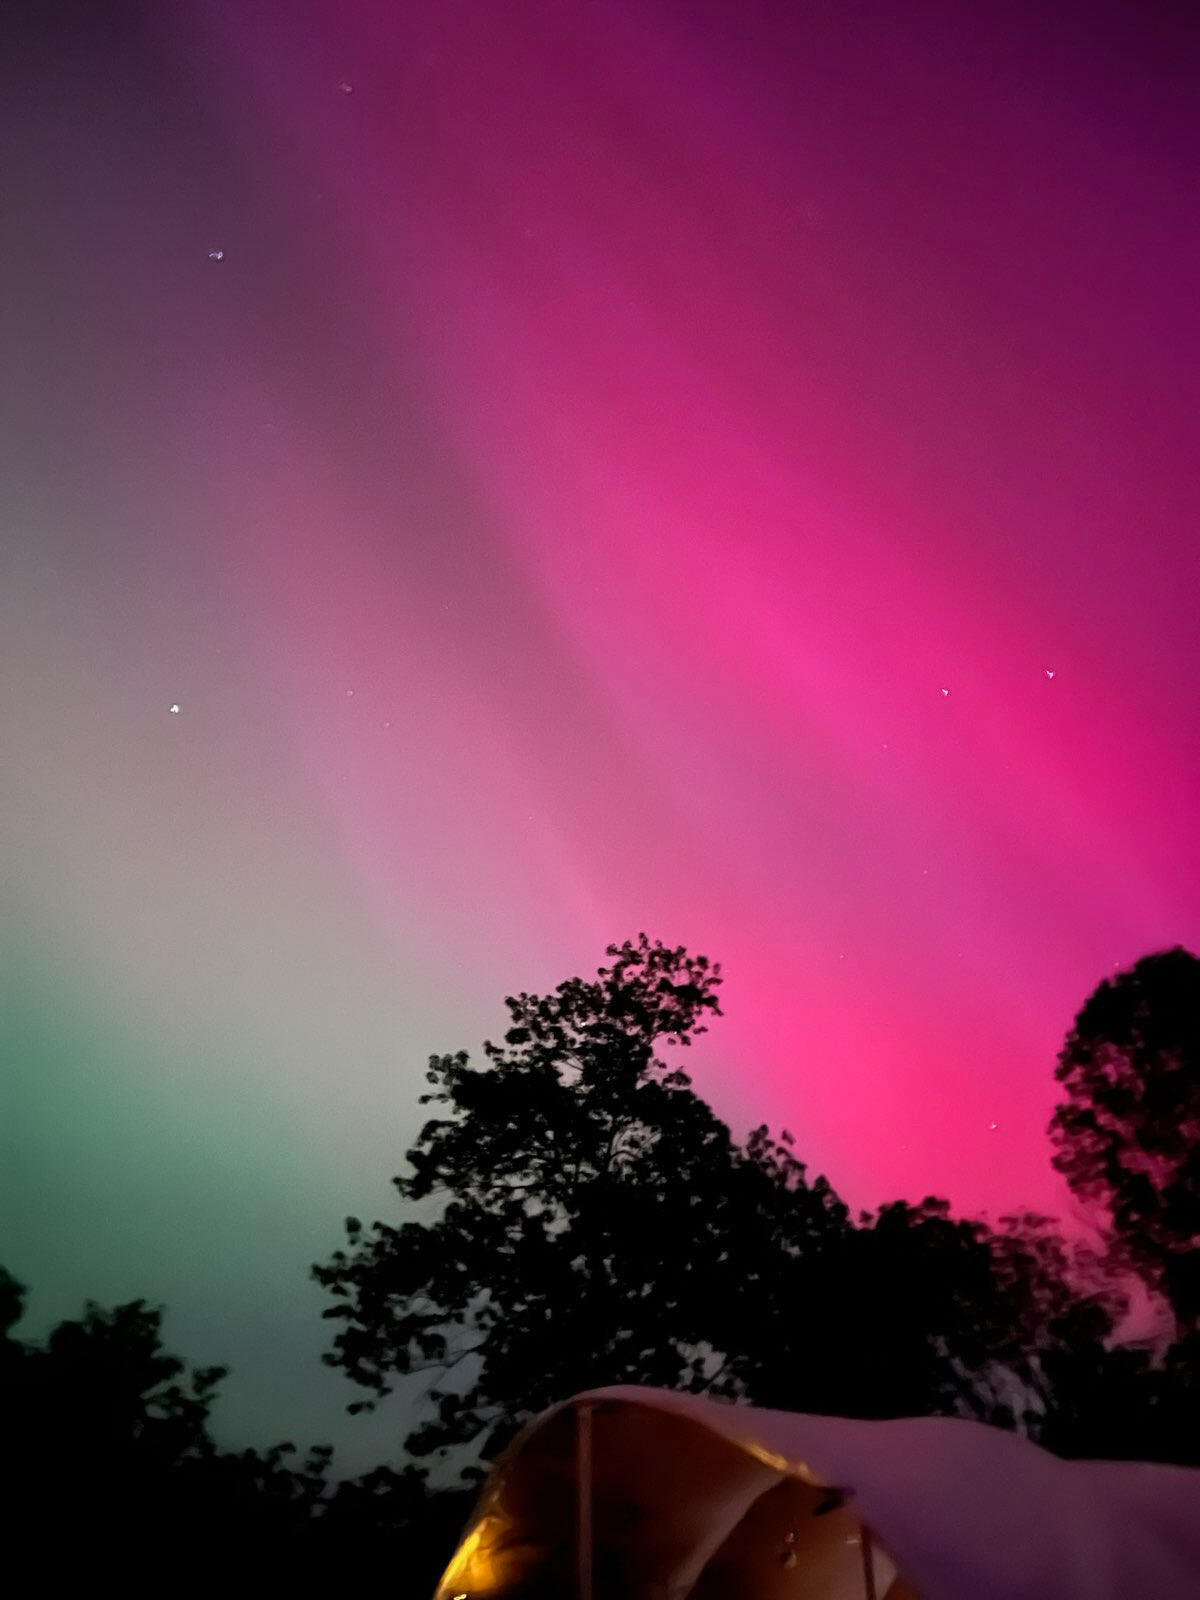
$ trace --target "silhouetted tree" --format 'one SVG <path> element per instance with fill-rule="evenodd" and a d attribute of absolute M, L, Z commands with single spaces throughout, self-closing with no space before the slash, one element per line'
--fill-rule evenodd
<path fill-rule="evenodd" d="M 446 1112 L 426 1125 L 407 1157 L 409 1173 L 392 1181 L 406 1204 L 437 1202 L 435 1220 L 346 1225 L 349 1246 L 313 1272 L 336 1300 L 325 1314 L 343 1323 L 327 1360 L 379 1396 L 397 1375 L 431 1369 L 437 1418 L 411 1435 L 407 1448 L 418 1455 L 474 1441 L 486 1458 L 525 1416 L 578 1389 L 606 1382 L 640 1382 L 729 1394 L 742 1393 L 748 1372 L 740 1336 L 753 1307 L 770 1301 L 781 1255 L 813 1255 L 847 1230 L 847 1213 L 823 1179 L 809 1185 L 803 1165 L 762 1129 L 742 1148 L 691 1087 L 687 1074 L 655 1057 L 657 1040 L 688 1046 L 718 1007 L 719 966 L 641 937 L 606 951 L 617 959 L 592 982 L 572 978 L 550 996 L 507 998 L 512 1024 L 501 1046 L 485 1043 L 486 1065 L 472 1067 L 465 1052 L 430 1060 L 428 1100 Z"/>
<path fill-rule="evenodd" d="M 1056 1076 L 1066 1093 L 1050 1123 L 1055 1165 L 1078 1196 L 1102 1209 L 1116 1259 L 1134 1270 L 1172 1309 L 1180 1335 L 1200 1326 L 1200 960 L 1181 947 L 1141 958 L 1132 968 L 1102 982 L 1080 1010 L 1059 1058 Z"/>
<path fill-rule="evenodd" d="M 0 1266 L 0 1406 L 11 1486 L 5 1502 L 12 1549 L 26 1530 L 56 1528 L 60 1536 L 37 1552 L 40 1568 L 60 1578 L 118 1582 L 124 1595 L 191 1591 L 213 1583 L 237 1591 L 268 1582 L 308 1594 L 353 1572 L 362 1580 L 380 1573 L 418 1594 L 431 1593 L 469 1507 L 463 1493 L 430 1491 L 417 1467 L 380 1467 L 355 1479 L 330 1483 L 331 1448 L 316 1445 L 302 1458 L 290 1442 L 259 1450 L 222 1451 L 209 1435 L 209 1415 L 225 1368 L 191 1368 L 161 1347 L 161 1311 L 139 1300 L 107 1310 L 89 1301 L 81 1319 L 61 1322 L 40 1344 L 12 1336 L 23 1310 L 25 1288 Z"/>
<path fill-rule="evenodd" d="M 81 1320 L 60 1322 L 40 1348 L 10 1340 L 6 1405 L 9 1438 L 22 1460 L 21 1491 L 35 1500 L 65 1499 L 99 1522 L 124 1500 L 155 1507 L 165 1516 L 170 1472 L 185 1462 L 204 1459 L 212 1450 L 206 1419 L 225 1369 L 216 1367 L 190 1369 L 160 1346 L 160 1313 L 139 1300 L 107 1311 L 89 1301 Z"/>
<path fill-rule="evenodd" d="M 161 1347 L 161 1310 L 138 1300 L 108 1310 L 88 1301 L 82 1318 L 60 1322 L 39 1345 L 12 1337 L 23 1308 L 24 1289 L 10 1274 L 0 1268 L 0 1405 L 13 1486 L 5 1505 L 13 1528 L 57 1526 L 62 1536 L 47 1558 L 120 1581 L 125 1591 L 137 1593 L 177 1585 L 184 1566 L 189 1582 L 241 1573 L 292 1570 L 317 1552 L 317 1514 L 324 1506 L 331 1449 L 317 1446 L 297 1463 L 291 1443 L 264 1450 L 221 1451 L 209 1433 L 209 1415 L 226 1368 L 190 1366 Z"/>
<path fill-rule="evenodd" d="M 430 1370 L 436 1414 L 406 1440 L 415 1461 L 331 1485 L 329 1448 L 222 1451 L 209 1435 L 209 1417 L 225 1368 L 191 1368 L 161 1347 L 161 1311 L 139 1300 L 60 1323 L 40 1345 L 15 1338 L 25 1291 L 0 1267 L 0 1407 L 17 1485 L 6 1506 L 18 1527 L 58 1518 L 88 1575 L 118 1578 L 126 1593 L 158 1591 L 184 1561 L 189 1583 L 271 1581 L 311 1590 L 355 1572 L 393 1574 L 417 1593 L 432 1589 L 464 1517 L 480 1467 L 463 1461 L 470 1446 L 485 1460 L 529 1414 L 584 1387 L 621 1380 L 697 1390 L 782 1408 L 863 1416 L 960 1414 L 1027 1431 L 1058 1453 L 1200 1463 L 1200 1317 L 1190 1248 L 1197 1240 L 1197 961 L 1181 949 L 1150 957 L 1098 990 L 1078 1017 L 1058 1065 L 1069 1099 L 1055 1114 L 1056 1162 L 1079 1192 L 1108 1205 L 1119 1258 L 1170 1300 L 1182 1331 L 1166 1353 L 1113 1343 L 1126 1304 L 1106 1258 L 1064 1238 L 1050 1218 L 1024 1213 L 992 1224 L 954 1218 L 945 1199 L 892 1203 L 852 1220 L 824 1178 L 810 1179 L 789 1135 L 758 1127 L 740 1144 L 693 1091 L 688 1075 L 655 1056 L 658 1041 L 685 1046 L 718 1014 L 719 965 L 641 937 L 616 948 L 594 982 L 570 979 L 551 996 L 507 999 L 513 1025 L 479 1068 L 464 1053 L 430 1059 L 427 1096 L 442 1112 L 424 1126 L 395 1185 L 411 1214 L 396 1226 L 346 1221 L 348 1248 L 312 1270 L 334 1299 L 324 1314 L 342 1323 L 326 1359 L 378 1397 L 401 1375 Z M 433 1491 L 420 1458 L 458 1448 L 462 1488 Z"/>
<path fill-rule="evenodd" d="M 346 1224 L 348 1246 L 313 1271 L 335 1300 L 324 1314 L 342 1323 L 327 1360 L 378 1397 L 400 1376 L 429 1370 L 436 1415 L 406 1441 L 417 1457 L 472 1444 L 486 1460 L 527 1415 L 582 1388 L 631 1381 L 703 1391 L 779 1407 L 865 1416 L 960 1413 L 1034 1431 L 1053 1400 L 1046 1354 L 1065 1360 L 1074 1343 L 1090 1349 L 1112 1330 L 1111 1305 L 1101 1295 L 1077 1295 L 1065 1248 L 1045 1218 L 1010 1218 L 997 1229 L 951 1218 L 946 1200 L 886 1206 L 856 1227 L 824 1178 L 811 1182 L 787 1132 L 775 1139 L 763 1125 L 738 1145 L 678 1069 L 667 1068 L 653 1053 L 660 1037 L 687 1045 L 718 1006 L 719 966 L 646 940 L 607 949 L 617 960 L 592 983 L 571 979 L 550 996 L 508 998 L 512 1023 L 502 1047 L 485 1043 L 486 1065 L 472 1067 L 466 1054 L 431 1058 L 429 1096 L 446 1113 L 424 1127 L 395 1186 L 408 1207 L 437 1205 L 432 1220 Z"/>
<path fill-rule="evenodd" d="M 38 1545 L 39 1569 L 60 1581 L 118 1584 L 125 1596 L 194 1591 L 214 1584 L 238 1593 L 268 1583 L 301 1593 L 316 1593 L 352 1573 L 362 1582 L 381 1576 L 418 1595 L 431 1593 L 469 1508 L 470 1492 L 430 1491 L 417 1467 L 380 1467 L 358 1478 L 330 1483 L 331 1447 L 315 1446 L 302 1458 L 290 1442 L 259 1450 L 222 1451 L 208 1433 L 208 1418 L 225 1368 L 190 1368 L 161 1347 L 161 1312 L 140 1300 L 106 1310 L 89 1301 L 81 1319 L 61 1322 L 41 1344 L 20 1340 L 11 1333 L 23 1313 L 24 1287 L 0 1266 L 0 1403 L 10 1487 L 5 1503 L 11 1551 L 33 1530 L 57 1529 L 53 1542 Z"/>
<path fill-rule="evenodd" d="M 1006 1218 L 996 1226 L 951 1217 L 948 1201 L 930 1196 L 917 1205 L 896 1201 L 862 1217 L 834 1251 L 790 1276 L 784 1264 L 778 1278 L 779 1303 L 772 1315 L 752 1323 L 756 1373 L 748 1389 L 756 1403 L 779 1408 L 858 1416 L 961 1415 L 1040 1436 L 1045 1414 L 1054 1407 L 1057 1372 L 1045 1359 L 1091 1350 L 1112 1332 L 1116 1307 L 1111 1296 L 1088 1287 L 1084 1268 L 1047 1219 L 1030 1215 Z"/>

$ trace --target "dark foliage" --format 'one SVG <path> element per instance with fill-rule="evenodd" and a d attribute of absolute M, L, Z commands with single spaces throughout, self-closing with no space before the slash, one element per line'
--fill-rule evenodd
<path fill-rule="evenodd" d="M 216 1584 L 240 1593 L 252 1583 L 283 1581 L 298 1593 L 313 1592 L 352 1558 L 359 1573 L 388 1570 L 414 1581 L 414 1593 L 430 1593 L 467 1509 L 459 1496 L 430 1494 L 418 1473 L 383 1470 L 333 1487 L 329 1484 L 330 1448 L 316 1446 L 303 1458 L 286 1442 L 264 1451 L 222 1452 L 208 1433 L 208 1416 L 226 1370 L 218 1367 L 191 1369 L 161 1348 L 161 1312 L 138 1301 L 107 1310 L 89 1302 L 81 1319 L 61 1322 L 40 1345 L 19 1340 L 10 1333 L 21 1316 L 24 1290 L 0 1267 L 0 1404 L 11 1486 L 6 1501 L 11 1548 L 24 1551 L 52 1587 L 72 1580 L 118 1586 L 125 1595 L 190 1592 Z"/>
<path fill-rule="evenodd" d="M 897 1201 L 864 1218 L 814 1280 L 807 1268 L 797 1275 L 796 1306 L 773 1319 L 759 1350 L 752 1395 L 758 1404 L 851 1416 L 961 1415 L 1040 1436 L 1045 1415 L 1057 1402 L 1046 1362 L 1091 1353 L 1111 1334 L 1121 1301 L 1111 1290 L 1088 1282 L 1090 1260 L 1063 1242 L 1048 1219 L 1029 1214 L 1005 1219 L 995 1228 L 978 1221 L 952 1219 L 948 1202 L 931 1196 L 916 1206 Z M 799 1315 L 801 1289 L 816 1295 L 813 1311 Z"/>
<path fill-rule="evenodd" d="M 962 1414 L 1043 1434 L 1068 1371 L 1098 1367 L 1122 1303 L 1081 1251 L 1069 1249 L 1044 1217 L 1012 1218 L 995 1228 L 951 1218 L 947 1201 L 889 1205 L 855 1224 L 824 1178 L 810 1180 L 787 1132 L 775 1139 L 764 1126 L 739 1145 L 692 1089 L 688 1076 L 655 1056 L 659 1039 L 685 1046 L 718 1008 L 719 965 L 646 940 L 608 949 L 617 960 L 591 983 L 571 979 L 549 997 L 508 998 L 513 1026 L 478 1068 L 464 1054 L 431 1059 L 427 1100 L 440 1108 L 407 1155 L 408 1173 L 393 1181 L 410 1215 L 397 1225 L 347 1220 L 347 1247 L 313 1272 L 335 1301 L 325 1314 L 341 1324 L 327 1360 L 378 1397 L 400 1376 L 429 1369 L 436 1414 L 406 1441 L 413 1456 L 473 1450 L 486 1462 L 526 1417 L 566 1394 L 607 1382 L 647 1383 L 743 1398 L 758 1404 L 849 1415 Z"/>
<path fill-rule="evenodd" d="M 1198 1219 L 1197 960 L 1181 949 L 1150 957 L 1098 989 L 1079 1014 L 1057 1069 L 1068 1096 L 1054 1116 L 1055 1162 L 1080 1194 L 1106 1208 L 1115 1249 L 1106 1259 L 1064 1239 L 1050 1219 L 1026 1213 L 992 1225 L 954 1218 L 945 1199 L 892 1203 L 854 1220 L 824 1178 L 810 1178 L 790 1136 L 759 1127 L 740 1144 L 693 1090 L 688 1075 L 655 1055 L 660 1041 L 684 1047 L 718 1014 L 719 966 L 640 935 L 591 981 L 568 980 L 551 996 L 508 999 L 512 1027 L 476 1068 L 465 1053 L 431 1059 L 425 1101 L 436 1107 L 394 1182 L 407 1213 L 397 1224 L 346 1222 L 347 1246 L 313 1272 L 330 1293 L 337 1335 L 326 1359 L 364 1387 L 367 1409 L 403 1375 L 430 1371 L 434 1414 L 407 1439 L 408 1464 L 333 1484 L 329 1448 L 221 1451 L 208 1423 L 225 1369 L 191 1368 L 161 1347 L 161 1312 L 139 1300 L 60 1323 L 40 1345 L 15 1338 L 24 1289 L 0 1268 L 0 1405 L 14 1486 L 6 1503 L 15 1544 L 59 1588 L 68 1575 L 135 1595 L 276 1584 L 302 1594 L 370 1580 L 430 1594 L 466 1517 L 481 1468 L 528 1415 L 582 1388 L 615 1381 L 667 1385 L 788 1409 L 867 1417 L 955 1413 L 1026 1431 L 1059 1454 L 1200 1463 L 1200 1308 L 1195 1267 Z M 1133 1267 L 1174 1310 L 1178 1337 L 1164 1353 L 1114 1339 L 1126 1305 L 1115 1274 Z M 422 1461 L 448 1454 L 462 1470 L 460 1489 L 433 1491 Z"/>
<path fill-rule="evenodd" d="M 488 1455 L 522 1418 L 570 1392 L 599 1383 L 634 1381 L 736 1392 L 744 1359 L 735 1342 L 737 1301 L 768 1297 L 779 1251 L 818 1252 L 847 1228 L 845 1209 L 822 1181 L 809 1187 L 802 1165 L 763 1134 L 741 1150 L 680 1071 L 655 1058 L 658 1038 L 686 1046 L 718 1008 L 719 966 L 649 942 L 608 949 L 618 959 L 592 983 L 570 979 L 551 996 L 508 998 L 512 1022 L 503 1046 L 485 1043 L 486 1064 L 473 1068 L 465 1053 L 430 1060 L 428 1100 L 446 1113 L 426 1124 L 396 1185 L 411 1217 L 397 1226 L 347 1221 L 348 1249 L 314 1272 L 336 1301 L 326 1314 L 342 1322 L 330 1359 L 375 1395 L 386 1394 L 394 1376 L 427 1369 L 437 1374 L 435 1420 L 407 1441 L 414 1455 L 476 1442 Z M 441 1211 L 431 1223 L 412 1219 L 410 1204 L 433 1199 Z"/>
<path fill-rule="evenodd" d="M 1114 1257 L 1133 1269 L 1171 1308 L 1180 1335 L 1200 1329 L 1200 959 L 1179 947 L 1144 957 L 1130 969 L 1100 983 L 1078 1015 L 1058 1060 L 1056 1076 L 1066 1093 L 1050 1122 L 1055 1165 L 1077 1194 L 1097 1208 L 1111 1236 Z"/>

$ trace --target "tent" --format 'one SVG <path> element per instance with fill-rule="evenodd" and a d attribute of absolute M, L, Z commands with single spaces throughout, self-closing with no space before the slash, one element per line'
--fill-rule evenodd
<path fill-rule="evenodd" d="M 578 1395 L 533 1419 L 512 1442 L 486 1482 L 471 1521 L 437 1590 L 435 1600 L 1200 1600 L 1200 1470 L 1147 1463 L 1065 1461 L 1008 1432 L 964 1419 L 925 1418 L 873 1421 L 769 1411 L 650 1388 L 614 1386 Z"/>

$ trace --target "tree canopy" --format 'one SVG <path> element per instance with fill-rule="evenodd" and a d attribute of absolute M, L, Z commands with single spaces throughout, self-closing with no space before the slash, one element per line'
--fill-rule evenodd
<path fill-rule="evenodd" d="M 501 1045 L 485 1042 L 486 1063 L 473 1067 L 466 1053 L 430 1059 L 428 1101 L 444 1112 L 424 1126 L 395 1185 L 411 1216 L 399 1224 L 346 1222 L 348 1247 L 313 1272 L 336 1300 L 326 1315 L 342 1321 L 329 1360 L 376 1394 L 386 1394 L 395 1375 L 434 1369 L 437 1419 L 407 1441 L 415 1453 L 477 1441 L 487 1453 L 521 1418 L 567 1393 L 602 1382 L 637 1381 L 736 1393 L 745 1361 L 737 1337 L 749 1305 L 769 1299 L 779 1250 L 818 1252 L 847 1228 L 846 1210 L 822 1179 L 811 1184 L 788 1148 L 761 1134 L 740 1149 L 682 1071 L 655 1056 L 658 1040 L 686 1047 L 705 1030 L 704 1017 L 719 1014 L 720 966 L 642 936 L 606 952 L 617 959 L 592 982 L 571 978 L 546 998 L 523 994 L 505 1000 L 513 1022 Z M 439 1212 L 431 1222 L 411 1218 L 413 1203 L 435 1201 Z M 445 1381 L 460 1366 L 472 1373 L 465 1385 Z"/>
<path fill-rule="evenodd" d="M 8 1451 L 19 1467 L 8 1510 L 40 1522 L 49 1506 L 68 1507 L 72 1546 L 97 1566 L 110 1561 L 127 1570 L 135 1550 L 140 1562 L 153 1563 L 169 1552 L 200 1564 L 218 1549 L 275 1561 L 308 1525 L 323 1492 L 331 1450 L 317 1446 L 300 1462 L 290 1442 L 261 1451 L 220 1451 L 209 1432 L 210 1413 L 227 1368 L 191 1366 L 162 1347 L 162 1310 L 138 1299 L 109 1309 L 89 1301 L 81 1317 L 60 1322 L 40 1344 L 18 1340 L 11 1332 L 23 1311 L 24 1287 L 0 1268 L 0 1296 L 4 1310 L 0 1355 L 0 1390 Z"/>
<path fill-rule="evenodd" d="M 18 1478 L 7 1504 L 17 1526 L 64 1514 L 88 1572 L 117 1574 L 126 1593 L 154 1591 L 185 1562 L 190 1583 L 256 1575 L 318 1588 L 345 1572 L 404 1572 L 416 1592 L 431 1592 L 468 1508 L 469 1483 L 528 1415 L 587 1386 L 624 1381 L 696 1390 L 780 1408 L 866 1417 L 957 1413 L 1025 1431 L 1060 1454 L 1200 1463 L 1200 1339 L 1195 1296 L 1198 962 L 1184 950 L 1167 951 L 1102 984 L 1081 1011 L 1058 1064 L 1067 1097 L 1054 1116 L 1055 1160 L 1079 1193 L 1107 1207 L 1115 1249 L 1107 1258 L 1065 1238 L 1051 1218 L 1021 1213 L 992 1224 L 953 1216 L 948 1200 L 896 1201 L 854 1218 L 825 1179 L 810 1176 L 790 1134 L 760 1126 L 738 1141 L 659 1047 L 687 1047 L 719 1014 L 720 965 L 640 937 L 617 948 L 593 982 L 570 978 L 551 995 L 508 998 L 511 1027 L 476 1066 L 465 1053 L 430 1058 L 425 1103 L 435 1107 L 394 1180 L 402 1211 L 395 1223 L 346 1221 L 346 1246 L 312 1271 L 329 1293 L 336 1334 L 325 1360 L 361 1385 L 367 1408 L 409 1373 L 429 1372 L 434 1411 L 404 1441 L 407 1460 L 334 1484 L 328 1448 L 223 1451 L 209 1430 L 224 1367 L 192 1367 L 162 1346 L 162 1312 L 141 1299 L 107 1309 L 92 1302 L 38 1343 L 16 1338 L 25 1291 L 0 1267 L 0 1406 Z M 1166 1351 L 1121 1342 L 1115 1332 L 1127 1305 L 1113 1268 L 1133 1266 L 1175 1309 L 1178 1337 Z M 440 1452 L 461 1468 L 460 1490 L 432 1489 L 426 1463 Z"/>
<path fill-rule="evenodd" d="M 241 1591 L 250 1576 L 311 1592 L 353 1563 L 360 1574 L 375 1573 L 398 1561 L 418 1591 L 431 1592 L 467 1510 L 462 1495 L 431 1493 L 416 1466 L 381 1466 L 359 1478 L 330 1482 L 332 1450 L 318 1445 L 301 1454 L 289 1441 L 259 1449 L 223 1450 L 210 1433 L 210 1414 L 227 1369 L 191 1366 L 162 1346 L 162 1310 L 139 1300 L 108 1308 L 89 1301 L 80 1317 L 62 1321 L 41 1341 L 20 1340 L 13 1332 L 24 1311 L 25 1286 L 0 1266 L 0 1404 L 11 1484 L 5 1503 L 12 1530 L 59 1526 L 63 1536 L 38 1556 L 45 1570 L 60 1579 L 118 1582 L 125 1596 L 220 1584 Z"/>
<path fill-rule="evenodd" d="M 1100 1210 L 1117 1258 L 1135 1271 L 1171 1306 L 1180 1333 L 1200 1327 L 1200 959 L 1177 947 L 1141 958 L 1133 967 L 1101 982 L 1079 1012 L 1058 1059 L 1056 1077 L 1065 1093 L 1050 1122 L 1054 1164 L 1077 1195 Z"/>
<path fill-rule="evenodd" d="M 406 1441 L 415 1456 L 471 1447 L 486 1461 L 526 1417 L 573 1391 L 605 1383 L 632 1382 L 698 1390 L 780 1407 L 867 1416 L 957 1412 L 1034 1427 L 1048 1408 L 1046 1356 L 1111 1333 L 1113 1302 L 1076 1289 L 1075 1264 L 1044 1218 L 1011 1219 L 997 1228 L 950 1218 L 947 1201 L 891 1205 L 856 1222 L 824 1177 L 810 1178 L 788 1132 L 774 1137 L 764 1124 L 739 1143 L 693 1089 L 687 1073 L 658 1059 L 658 1041 L 685 1046 L 718 1014 L 719 965 L 640 937 L 606 952 L 616 960 L 591 982 L 569 979 L 553 995 L 508 997 L 512 1026 L 476 1067 L 465 1053 L 430 1059 L 428 1101 L 442 1113 L 423 1127 L 395 1184 L 408 1216 L 397 1223 L 346 1221 L 347 1246 L 313 1271 L 334 1301 L 324 1314 L 341 1324 L 326 1359 L 378 1398 L 402 1376 L 430 1370 L 434 1415 Z"/>

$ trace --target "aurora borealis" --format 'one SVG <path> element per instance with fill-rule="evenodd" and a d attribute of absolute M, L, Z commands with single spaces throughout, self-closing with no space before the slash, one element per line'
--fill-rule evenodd
<path fill-rule="evenodd" d="M 181 0 L 168 6 L 20 0 L 6 8 L 0 623 L 6 931 L 4 1253 L 42 1320 L 75 1312 L 84 1296 L 165 1300 L 172 1344 L 235 1369 L 224 1414 L 233 1435 L 333 1437 L 342 1388 L 314 1365 L 323 1335 L 306 1267 L 335 1244 L 344 1213 L 384 1214 L 431 1053 L 478 1047 L 504 1027 L 503 996 L 594 973 L 608 944 L 645 931 L 723 962 L 723 1017 L 683 1064 L 735 1131 L 768 1119 L 855 1205 L 940 1192 L 962 1210 L 1064 1206 L 1044 1141 L 1060 1038 L 1098 979 L 1155 948 L 1200 944 L 1200 543 L 1196 531 L 1196 20 L 1172 5 L 813 5 L 723 0 Z"/>

